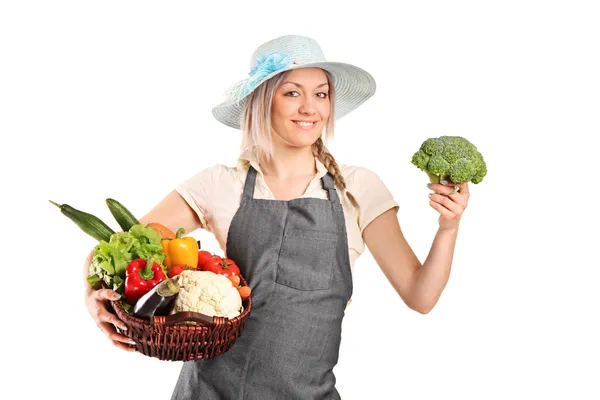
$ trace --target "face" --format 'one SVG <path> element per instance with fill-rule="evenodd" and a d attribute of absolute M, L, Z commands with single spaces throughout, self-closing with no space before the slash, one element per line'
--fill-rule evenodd
<path fill-rule="evenodd" d="M 330 113 L 329 89 L 325 72 L 318 68 L 295 69 L 288 73 L 274 93 L 272 108 L 272 118 L 273 140 L 292 147 L 302 147 L 311 146 L 321 135 Z"/>

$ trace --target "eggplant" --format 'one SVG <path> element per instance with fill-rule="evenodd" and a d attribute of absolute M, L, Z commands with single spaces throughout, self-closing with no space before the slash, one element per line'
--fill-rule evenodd
<path fill-rule="evenodd" d="M 135 305 L 133 311 L 133 315 L 136 317 L 146 319 L 151 319 L 155 314 L 159 315 L 162 313 L 168 316 L 168 311 L 179 292 L 180 287 L 176 280 L 167 277 L 167 278 L 159 283 L 151 290 L 139 299 Z"/>

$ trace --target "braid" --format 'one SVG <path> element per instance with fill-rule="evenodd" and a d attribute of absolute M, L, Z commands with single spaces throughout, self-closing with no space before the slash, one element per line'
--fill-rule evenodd
<path fill-rule="evenodd" d="M 346 192 L 346 195 L 351 203 L 358 211 L 360 207 L 354 196 L 346 189 L 346 184 L 344 179 L 339 169 L 339 167 L 333 156 L 329 152 L 324 149 L 324 145 L 321 136 L 313 145 L 313 152 L 324 165 L 333 177 L 335 185 L 339 188 Z"/>

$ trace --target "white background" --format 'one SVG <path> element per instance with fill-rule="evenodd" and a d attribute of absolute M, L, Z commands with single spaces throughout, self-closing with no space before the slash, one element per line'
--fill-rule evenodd
<path fill-rule="evenodd" d="M 340 120 L 330 149 L 341 162 L 366 166 L 382 177 L 401 206 L 398 216 L 407 240 L 421 261 L 426 258 L 438 226 L 438 213 L 428 205 L 427 176 L 409 162 L 424 139 L 445 134 L 465 136 L 477 146 L 487 160 L 489 173 L 480 185 L 470 185 L 471 200 L 462 220 L 449 283 L 436 307 L 426 316 L 410 310 L 394 292 L 368 251 L 356 263 L 354 299 L 344 321 L 337 387 L 344 399 L 600 399 L 598 305 L 598 146 L 600 98 L 599 14 L 592 1 L 451 1 L 392 2 L 304 1 L 201 2 L 107 1 L 3 2 L 0 8 L 0 116 L 2 184 L 2 246 L 4 261 L 2 342 L 5 398 L 168 399 L 182 366 L 116 350 L 94 324 L 83 302 L 82 262 L 95 242 L 46 201 L 51 199 L 95 214 L 117 228 L 104 203 L 106 196 L 118 199 L 139 216 L 145 214 L 181 181 L 213 163 L 234 164 L 238 154 L 241 133 L 218 123 L 210 113 L 226 87 L 247 75 L 251 53 L 261 43 L 284 34 L 301 34 L 317 38 L 329 60 L 353 63 L 370 71 L 379 83 L 376 95 L 352 114 Z M 217 244 L 207 231 L 193 233 L 206 247 L 218 251 Z"/>

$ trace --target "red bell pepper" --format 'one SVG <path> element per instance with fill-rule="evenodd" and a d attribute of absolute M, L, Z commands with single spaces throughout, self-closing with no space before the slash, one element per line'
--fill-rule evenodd
<path fill-rule="evenodd" d="M 124 291 L 125 297 L 128 303 L 133 305 L 145 294 L 160 282 L 167 278 L 166 277 L 160 264 L 153 262 L 151 267 L 147 264 L 147 260 L 141 258 L 131 261 L 127 267 Z"/>

